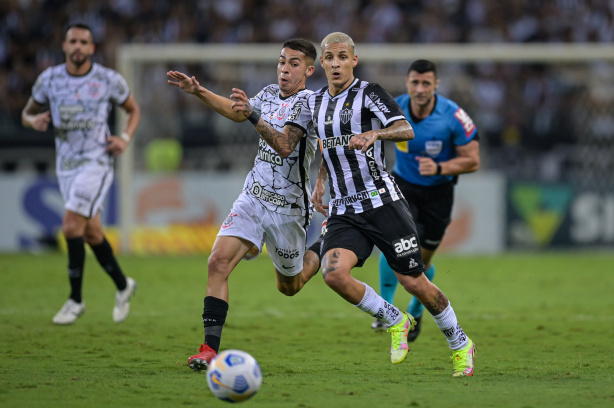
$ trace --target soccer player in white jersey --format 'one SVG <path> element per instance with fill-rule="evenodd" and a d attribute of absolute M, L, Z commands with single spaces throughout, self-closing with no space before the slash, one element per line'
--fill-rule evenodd
<path fill-rule="evenodd" d="M 294 139 L 310 124 L 314 125 L 321 142 L 323 162 L 314 189 L 312 200 L 319 212 L 326 213 L 322 200 L 325 190 L 324 181 L 330 176 L 330 214 L 321 249 L 322 256 L 322 272 L 326 283 L 343 298 L 363 311 L 384 321 L 392 335 L 391 362 L 397 365 L 406 358 L 408 351 L 407 335 L 417 324 L 413 317 L 387 302 L 366 284 L 351 277 L 351 270 L 364 264 L 375 245 L 381 250 L 405 290 L 417 297 L 434 318 L 452 350 L 453 376 L 458 377 L 473 375 L 475 345 L 464 333 L 446 296 L 426 278 L 416 228 L 407 203 L 393 179 L 386 170 L 382 140 L 397 142 L 407 141 L 414 137 L 412 128 L 394 99 L 379 85 L 355 78 L 353 71 L 358 62 L 352 39 L 346 34 L 337 32 L 327 35 L 322 42 L 320 62 L 326 73 L 328 85 L 308 96 L 299 113 L 289 118 L 282 133 L 266 124 L 249 105 L 247 100 L 239 94 L 235 109 L 247 116 L 267 143 L 278 145 Z"/>
<path fill-rule="evenodd" d="M 294 296 L 319 270 L 320 241 L 306 249 L 306 231 L 313 212 L 313 206 L 310 201 L 311 191 L 308 172 L 315 153 L 317 139 L 312 128 L 291 145 L 287 143 L 282 155 L 260 140 L 254 166 L 247 176 L 243 189 L 221 227 L 207 262 L 207 285 L 203 314 L 205 341 L 200 347 L 198 354 L 189 357 L 188 364 L 195 371 L 204 370 L 219 351 L 222 330 L 227 315 L 229 298 L 228 277 L 241 259 L 253 259 L 260 253 L 265 243 L 275 268 L 278 290 L 285 295 Z M 305 89 L 306 80 L 313 74 L 317 53 L 314 45 L 303 39 L 291 39 L 283 44 L 277 66 L 277 84 L 268 85 L 250 100 L 255 110 L 260 113 L 270 126 L 281 131 L 286 120 L 297 115 L 303 99 L 312 92 Z M 216 112 L 236 122 L 246 121 L 244 114 L 232 109 L 233 100 L 217 95 L 199 84 L 196 79 L 177 71 L 168 71 L 168 83 L 196 96 Z"/>
<path fill-rule="evenodd" d="M 121 322 L 128 316 L 131 298 L 136 288 L 136 281 L 124 275 L 104 234 L 99 212 L 113 179 L 114 158 L 122 154 L 127 147 L 140 122 L 140 110 L 123 77 L 117 72 L 93 62 L 91 58 L 95 48 L 91 29 L 85 24 L 74 24 L 67 28 L 62 46 L 65 57 L 65 63 L 46 69 L 38 78 L 33 87 L 32 94 L 22 112 L 22 124 L 38 131 L 46 131 L 51 121 L 55 130 L 56 152 L 56 171 L 65 208 L 61 229 L 68 247 L 68 273 L 71 290 L 69 298 L 61 309 L 53 318 L 54 323 L 64 325 L 72 323 L 85 312 L 85 303 L 82 298 L 83 271 L 85 259 L 85 242 L 91 247 L 99 263 L 113 280 L 117 288 L 113 317 L 115 322 Z M 128 113 L 127 125 L 119 137 L 112 135 L 108 125 L 108 115 L 114 102 Z"/>

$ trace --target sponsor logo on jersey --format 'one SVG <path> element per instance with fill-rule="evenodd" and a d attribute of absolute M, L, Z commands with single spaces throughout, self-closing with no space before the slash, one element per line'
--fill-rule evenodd
<path fill-rule="evenodd" d="M 442 150 L 443 146 L 443 141 L 433 140 L 431 141 L 426 141 L 425 146 L 426 153 L 430 156 L 434 157 L 440 154 Z"/>
<path fill-rule="evenodd" d="M 336 199 L 331 200 L 331 203 L 335 206 L 346 205 L 350 205 L 356 202 L 368 199 L 371 197 L 374 197 L 378 195 L 377 189 L 372 191 L 364 191 L 351 196 L 344 197 Z"/>
<path fill-rule="evenodd" d="M 418 267 L 420 265 L 412 258 L 410 258 L 409 267 L 411 269 Z"/>
<path fill-rule="evenodd" d="M 259 142 L 258 158 L 263 161 L 279 166 L 283 165 L 283 159 L 280 155 L 268 148 L 267 143 L 261 138 Z"/>
<path fill-rule="evenodd" d="M 392 242 L 395 252 L 398 258 L 404 257 L 411 254 L 418 252 L 419 248 L 418 241 L 415 235 L 409 235 L 399 239 Z"/>
<path fill-rule="evenodd" d="M 322 148 L 324 149 L 328 149 L 335 148 L 339 146 L 348 146 L 349 144 L 349 140 L 355 135 L 351 134 L 348 134 L 350 135 L 344 135 L 331 137 L 326 139 L 322 140 Z"/>
<path fill-rule="evenodd" d="M 380 175 L 377 166 L 377 164 L 374 158 L 374 149 L 373 145 L 369 147 L 369 148 L 365 153 L 367 160 L 368 165 L 372 178 L 376 181 L 380 179 Z"/>
<path fill-rule="evenodd" d="M 283 258 L 286 259 L 293 259 L 298 257 L 300 253 L 297 249 L 287 249 L 276 247 L 275 248 L 275 252 L 278 256 Z M 285 266 L 283 267 L 287 269 L 290 267 L 286 268 Z"/>
<path fill-rule="evenodd" d="M 325 121 L 324 124 L 325 125 L 330 125 L 334 124 L 334 121 L 331 116 L 327 116 Z"/>
<path fill-rule="evenodd" d="M 369 95 L 369 97 L 377 107 L 379 111 L 384 113 L 388 113 L 390 112 L 386 105 L 382 102 L 381 101 L 380 97 L 373 92 Z"/>
<path fill-rule="evenodd" d="M 475 125 L 473 121 L 470 117 L 462 108 L 457 108 L 459 109 L 455 112 L 454 116 L 462 125 L 464 129 L 466 136 L 467 137 L 468 137 L 472 134 L 475 129 Z"/>
<path fill-rule="evenodd" d="M 251 188 L 251 193 L 256 197 L 264 201 L 272 204 L 278 206 L 285 206 L 289 204 L 284 196 L 276 193 L 265 189 L 258 183 L 254 183 Z"/>
<path fill-rule="evenodd" d="M 288 120 L 290 121 L 294 121 L 298 119 L 303 108 L 303 104 L 302 102 L 298 102 L 293 106 L 292 111 L 293 112 L 289 115 Z"/>
<path fill-rule="evenodd" d="M 342 110 L 339 115 L 341 120 L 343 124 L 347 124 L 351 119 L 353 115 L 353 110 L 351 109 L 346 108 Z"/>
<path fill-rule="evenodd" d="M 85 191 L 81 190 L 76 190 L 74 193 L 75 197 L 76 197 L 82 200 L 89 202 L 91 201 L 91 197 L 89 193 Z"/>
<path fill-rule="evenodd" d="M 76 120 L 77 115 L 85 111 L 85 107 L 81 105 L 61 105 L 59 108 L 60 116 L 61 120 L 60 129 L 65 130 L 90 130 L 95 128 L 95 121 L 92 119 L 88 119 Z"/>

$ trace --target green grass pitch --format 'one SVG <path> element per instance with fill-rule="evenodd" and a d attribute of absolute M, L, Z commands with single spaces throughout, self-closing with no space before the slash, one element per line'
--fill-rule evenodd
<path fill-rule="evenodd" d="M 614 256 L 604 253 L 569 252 L 558 254 L 515 254 L 487 257 L 436 256 L 436 283 L 448 295 L 463 327 L 478 347 L 475 377 L 452 379 L 447 343 L 430 318 L 425 318 L 423 330 L 404 364 L 392 365 L 389 360 L 390 336 L 370 332 L 371 318 L 338 297 L 324 283 L 319 273 L 298 295 L 289 298 L 277 293 L 272 265 L 267 256 L 241 263 L 230 277 L 230 308 L 221 349 L 235 348 L 250 352 L 260 363 L 264 378 L 261 390 L 245 406 L 313 408 L 340 407 L 441 407 L 462 406 L 485 407 L 614 407 Z M 227 407 L 209 392 L 204 375 L 192 372 L 186 365 L 187 357 L 195 353 L 203 337 L 201 318 L 206 279 L 206 257 L 120 257 L 121 266 L 139 285 L 128 319 L 119 325 L 111 321 L 115 287 L 90 254 L 86 260 L 84 289 L 87 312 L 73 326 L 57 327 L 50 320 L 68 296 L 65 255 L 1 254 L 0 259 L 0 407 Z M 354 270 L 354 276 L 377 288 L 377 256 L 373 256 L 363 268 Z M 395 304 L 405 309 L 410 296 L 398 289 Z"/>

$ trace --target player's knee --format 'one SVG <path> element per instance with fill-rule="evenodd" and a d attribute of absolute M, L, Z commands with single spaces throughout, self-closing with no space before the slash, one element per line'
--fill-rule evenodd
<path fill-rule="evenodd" d="M 62 224 L 62 232 L 65 238 L 70 239 L 84 236 L 84 230 L 79 223 L 75 222 L 72 220 L 65 220 Z"/>
<path fill-rule="evenodd" d="M 218 256 L 214 251 L 209 257 L 207 263 L 209 276 L 210 275 L 219 273 L 226 274 L 230 268 L 230 260 L 226 257 L 222 256 Z"/>
<path fill-rule="evenodd" d="M 325 282 L 329 287 L 333 288 L 341 288 L 346 286 L 347 277 L 340 269 L 327 265 L 322 267 L 322 274 Z"/>
<path fill-rule="evenodd" d="M 99 245 L 103 242 L 104 238 L 102 231 L 88 231 L 87 228 L 84 234 L 84 240 L 87 244 L 92 245 L 94 246 Z"/>
<path fill-rule="evenodd" d="M 296 295 L 300 290 L 300 288 L 298 287 L 285 285 L 278 283 L 278 288 L 279 292 L 286 296 L 290 297 Z"/>
<path fill-rule="evenodd" d="M 405 275 L 400 279 L 400 283 L 406 291 L 413 295 L 419 294 L 425 292 L 428 288 L 428 286 L 432 285 L 430 281 L 422 274 L 418 275 Z"/>

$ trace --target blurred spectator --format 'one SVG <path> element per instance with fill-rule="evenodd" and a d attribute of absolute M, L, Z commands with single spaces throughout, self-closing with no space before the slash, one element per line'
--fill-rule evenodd
<path fill-rule="evenodd" d="M 0 6 L 0 148 L 30 145 L 53 146 L 53 141 L 29 133 L 20 126 L 20 114 L 36 77 L 46 67 L 59 63 L 64 56 L 58 46 L 64 33 L 58 28 L 79 20 L 92 26 L 96 40 L 104 39 L 95 54 L 98 63 L 117 69 L 116 52 L 119 45 L 129 43 L 277 43 L 292 36 L 300 36 L 317 42 L 331 31 L 349 32 L 358 43 L 482 43 L 579 42 L 614 43 L 614 0 L 511 0 L 499 1 L 477 0 L 315 0 L 300 2 L 285 0 L 128 0 L 97 2 L 86 0 L 1 0 Z M 585 157 L 595 151 L 602 169 L 612 169 L 614 161 L 599 151 L 600 144 L 613 144 L 612 63 L 606 63 L 581 74 L 572 66 L 556 72 L 546 64 L 455 64 L 448 94 L 468 109 L 484 133 L 485 167 L 503 170 L 517 177 L 543 175 L 545 179 L 565 178 L 565 166 L 579 161 L 567 146 L 582 142 Z M 147 128 L 160 131 L 164 137 L 184 138 L 184 148 L 202 139 L 195 135 L 202 129 L 217 126 L 215 120 L 204 115 L 189 115 L 185 124 L 168 123 L 162 115 L 169 105 L 186 102 L 169 100 L 160 90 L 148 89 L 143 98 L 155 100 Z M 233 167 L 231 156 L 227 161 L 222 152 L 208 161 L 221 170 Z M 210 133 L 202 145 L 211 146 L 228 136 Z M 249 67 L 239 67 L 228 70 L 228 84 Z M 396 67 L 382 67 L 379 75 L 384 85 Z M 186 155 L 188 167 L 196 167 L 200 159 Z M 535 163 L 543 160 L 548 163 L 540 171 Z M 598 115 L 589 118 L 592 107 L 597 107 Z M 0 164 L 9 170 L 15 167 L 3 165 L 0 153 Z M 157 76 L 160 67 L 150 72 Z M 194 72 L 207 70 L 197 66 Z M 379 74 L 369 71 L 369 78 Z"/>

